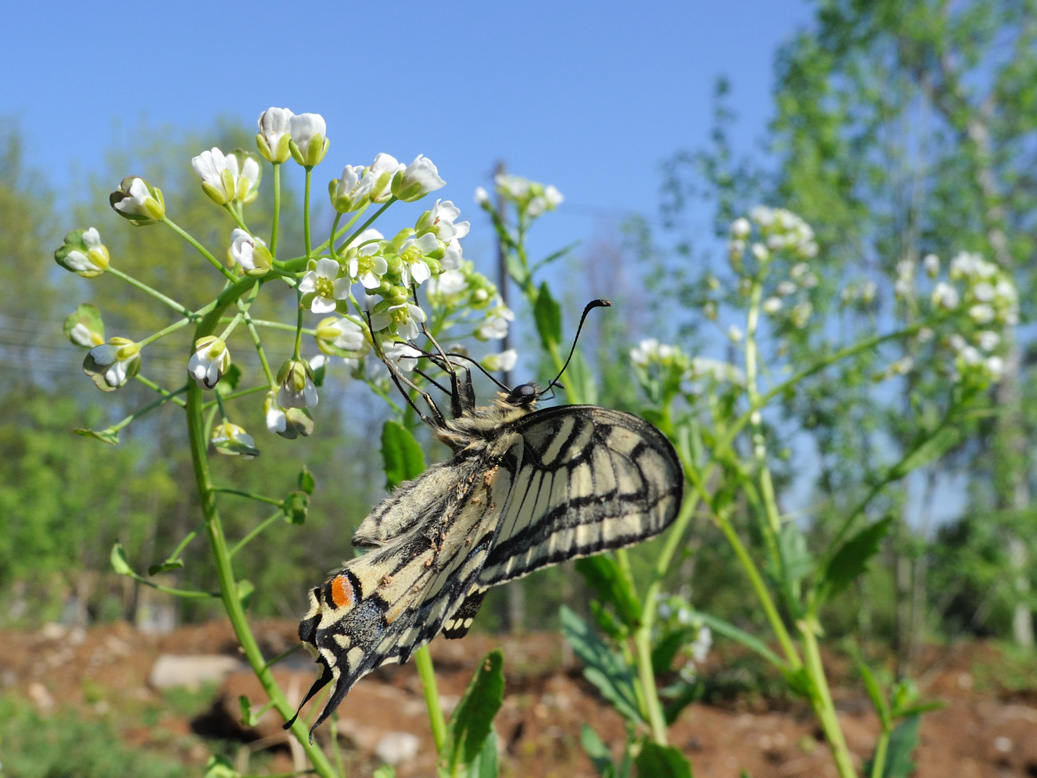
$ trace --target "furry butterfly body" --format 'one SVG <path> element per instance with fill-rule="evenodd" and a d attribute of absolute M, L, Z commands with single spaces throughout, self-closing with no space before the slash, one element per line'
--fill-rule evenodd
<path fill-rule="evenodd" d="M 360 524 L 352 544 L 368 549 L 310 592 L 310 610 L 300 624 L 300 637 L 322 670 L 303 702 L 331 683 L 331 693 L 312 729 L 329 717 L 358 678 L 382 664 L 406 661 L 414 651 L 442 631 L 447 638 L 461 638 L 468 630 L 487 589 L 552 564 L 636 543 L 663 531 L 675 518 L 681 503 L 683 476 L 674 448 L 658 430 L 635 415 L 594 406 L 580 405 L 534 410 L 541 393 L 529 383 L 499 396 L 491 406 L 476 406 L 468 374 L 463 382 L 452 376 L 452 419 L 446 419 L 430 401 L 432 433 L 454 451 L 453 459 L 400 486 Z"/>

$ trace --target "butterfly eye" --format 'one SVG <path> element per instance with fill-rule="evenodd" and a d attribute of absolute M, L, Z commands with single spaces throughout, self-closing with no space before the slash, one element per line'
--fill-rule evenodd
<path fill-rule="evenodd" d="M 508 402 L 514 405 L 525 406 L 538 398 L 538 390 L 534 384 L 528 383 L 517 386 L 510 391 L 508 398 Z"/>

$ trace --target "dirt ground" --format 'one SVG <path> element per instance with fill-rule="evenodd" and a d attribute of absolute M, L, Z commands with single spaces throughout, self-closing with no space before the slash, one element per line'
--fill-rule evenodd
<path fill-rule="evenodd" d="M 556 633 L 512 637 L 472 635 L 460 641 L 435 640 L 432 647 L 445 707 L 456 704 L 481 656 L 496 646 L 504 647 L 506 684 L 505 703 L 497 718 L 505 775 L 592 778 L 595 774 L 578 741 L 581 725 L 588 722 L 617 751 L 624 739 L 624 723 L 598 696 Z M 61 706 L 76 706 L 86 716 L 107 716 L 119 722 L 118 709 L 133 710 L 146 703 L 161 705 L 166 698 L 147 682 L 159 655 L 221 654 L 239 656 L 229 626 L 215 623 L 182 628 L 165 635 L 143 635 L 124 623 L 74 630 L 52 625 L 34 632 L 0 632 L 0 692 L 23 696 L 44 714 Z M 917 778 L 1037 776 L 1037 678 L 1004 677 L 1007 666 L 995 645 L 972 643 L 926 652 L 920 686 L 924 698 L 943 700 L 945 707 L 923 717 L 920 749 L 916 752 Z M 737 696 L 712 704 L 696 703 L 687 708 L 670 731 L 670 739 L 690 757 L 697 778 L 737 778 L 743 769 L 754 778 L 836 775 L 828 751 L 808 710 L 800 701 Z M 370 775 L 389 748 L 405 755 L 395 766 L 400 777 L 434 775 L 433 749 L 416 670 L 409 665 L 382 669 L 360 681 L 340 707 L 338 729 L 348 775 Z M 225 753 L 229 745 L 240 768 L 257 771 L 255 754 L 266 753 L 261 768 L 275 773 L 293 770 L 293 755 L 272 712 L 253 731 L 241 728 L 238 697 L 247 694 L 258 708 L 265 701 L 250 671 L 235 672 L 200 701 L 201 709 L 191 714 L 169 710 L 148 726 L 132 720 L 121 725 L 125 739 L 140 748 L 169 748 L 171 734 L 184 737 L 177 757 L 201 770 L 216 738 Z M 872 752 L 879 727 L 858 681 L 836 672 L 834 693 L 849 745 L 859 762 Z M 284 689 L 298 700 L 312 681 L 315 673 L 301 651 L 277 673 Z M 294 622 L 263 622 L 255 628 L 268 657 L 296 643 Z"/>

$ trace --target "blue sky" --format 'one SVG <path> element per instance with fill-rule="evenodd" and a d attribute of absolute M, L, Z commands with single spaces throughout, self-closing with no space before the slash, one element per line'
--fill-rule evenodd
<path fill-rule="evenodd" d="M 16 116 L 27 137 L 28 162 L 42 171 L 54 187 L 103 168 L 104 153 L 140 124 L 203 130 L 221 116 L 239 120 L 251 130 L 261 110 L 273 105 L 323 114 L 332 144 L 328 159 L 316 172 L 318 191 L 347 164 L 367 164 L 382 150 L 406 162 L 422 152 L 436 163 L 448 186 L 437 195 L 455 201 L 474 223 L 466 255 L 489 254 L 491 231 L 471 200 L 474 187 L 488 184 L 496 160 L 505 159 L 510 172 L 555 184 L 567 198 L 561 211 L 538 228 L 533 249 L 545 253 L 576 240 L 591 241 L 630 211 L 657 214 L 660 162 L 679 149 L 704 143 L 710 119 L 710 93 L 716 76 L 726 74 L 734 83 L 733 103 L 740 116 L 737 139 L 745 148 L 758 136 L 771 112 L 772 63 L 776 47 L 810 19 L 810 10 L 801 0 L 754 0 L 746 2 L 566 3 L 551 2 L 497 3 L 272 3 L 75 3 L 64 0 L 44 6 L 16 2 L 4 12 L 8 33 L 0 57 L 5 84 L 0 92 L 0 114 Z"/>

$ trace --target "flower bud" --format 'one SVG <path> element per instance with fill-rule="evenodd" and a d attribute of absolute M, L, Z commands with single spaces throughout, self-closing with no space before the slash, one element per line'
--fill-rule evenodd
<path fill-rule="evenodd" d="M 349 318 L 332 316 L 324 319 L 317 325 L 315 335 L 318 347 L 323 353 L 339 356 L 356 358 L 366 351 L 367 345 L 362 327 Z"/>
<path fill-rule="evenodd" d="M 140 348 L 138 344 L 126 338 L 113 337 L 105 344 L 96 346 L 89 351 L 83 363 L 84 373 L 89 376 L 101 391 L 112 391 L 122 386 L 139 373 L 141 363 Z"/>
<path fill-rule="evenodd" d="M 211 442 L 216 451 L 221 454 L 231 456 L 242 456 L 246 459 L 252 459 L 259 455 L 259 451 L 255 446 L 253 438 L 240 426 L 229 422 L 225 422 L 215 426 L 212 431 Z"/>
<path fill-rule="evenodd" d="M 277 403 L 283 408 L 298 408 L 315 407 L 319 401 L 313 378 L 313 372 L 306 361 L 292 359 L 285 362 L 278 371 L 277 380 L 280 386 L 277 396 Z"/>
<path fill-rule="evenodd" d="M 129 221 L 135 226 L 143 226 L 152 224 L 163 219 L 165 214 L 164 198 L 161 191 L 140 177 L 130 176 L 123 179 L 118 190 L 111 193 L 109 197 L 110 203 L 114 210 Z"/>
<path fill-rule="evenodd" d="M 325 136 L 326 132 L 326 124 L 324 119 L 321 115 L 313 113 L 290 116 L 289 125 L 291 137 L 289 144 L 290 153 L 297 163 L 308 168 L 318 165 L 328 151 L 329 141 Z"/>
<path fill-rule="evenodd" d="M 340 179 L 334 179 L 329 182 L 329 194 L 332 205 L 338 213 L 347 213 L 361 209 L 369 202 L 369 195 L 373 180 L 362 176 L 364 168 L 346 165 Z"/>
<path fill-rule="evenodd" d="M 247 276 L 254 277 L 260 277 L 266 274 L 272 268 L 273 258 L 262 239 L 254 237 L 244 230 L 237 228 L 232 231 L 231 244 L 228 250 L 229 263 L 241 266 Z"/>
<path fill-rule="evenodd" d="M 206 336 L 195 341 L 195 353 L 190 357 L 187 369 L 189 374 L 202 389 L 213 389 L 229 367 L 231 362 L 231 357 L 224 341 L 214 336 Z"/>
<path fill-rule="evenodd" d="M 67 317 L 64 324 L 64 332 L 73 344 L 88 348 L 92 348 L 104 344 L 104 326 L 100 312 L 94 305 L 86 303 L 78 306 L 75 312 Z"/>
<path fill-rule="evenodd" d="M 263 405 L 268 430 L 277 434 L 286 439 L 294 439 L 300 436 L 305 437 L 311 434 L 315 425 L 310 412 L 304 408 L 281 408 L 276 402 L 276 396 L 274 392 L 269 392 Z"/>
<path fill-rule="evenodd" d="M 93 278 L 103 273 L 108 266 L 110 259 L 108 249 L 101 243 L 99 232 L 92 227 L 85 230 L 75 230 L 68 233 L 65 237 L 63 245 L 55 253 L 55 259 L 61 266 L 86 278 Z"/>
<path fill-rule="evenodd" d="M 419 154 L 409 166 L 394 175 L 391 188 L 392 194 L 398 199 L 405 202 L 413 202 L 444 186 L 445 182 L 438 174 L 438 170 L 431 160 Z"/>
<path fill-rule="evenodd" d="M 256 135 L 257 146 L 261 154 L 269 161 L 276 164 L 285 162 L 290 156 L 289 144 L 291 139 L 289 131 L 290 120 L 294 114 L 288 109 L 271 107 L 261 114 L 258 121 L 260 132 Z"/>

